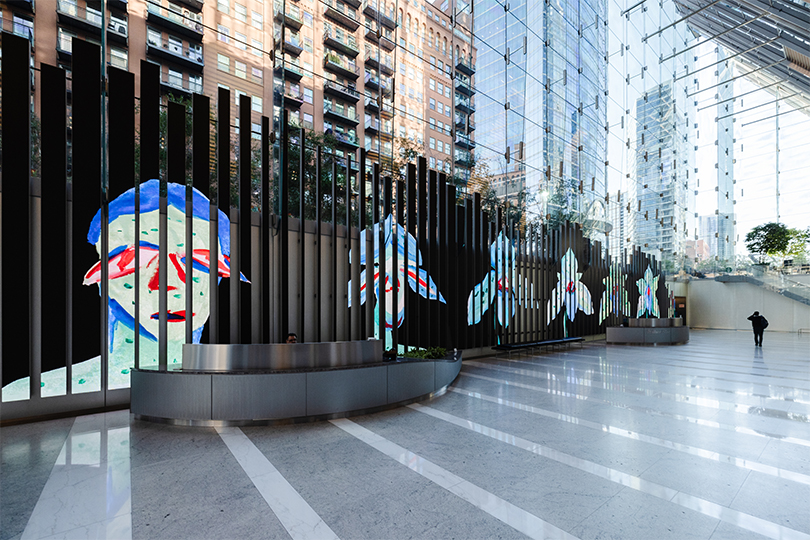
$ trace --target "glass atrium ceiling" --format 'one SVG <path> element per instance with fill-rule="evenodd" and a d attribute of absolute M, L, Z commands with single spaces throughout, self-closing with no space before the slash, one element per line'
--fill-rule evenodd
<path fill-rule="evenodd" d="M 679 0 L 675 3 L 681 16 L 688 17 L 688 26 L 704 39 L 712 40 L 726 47 L 730 56 L 734 55 L 742 71 L 763 86 L 781 86 L 790 90 L 791 97 L 780 96 L 794 107 L 810 109 L 810 4 L 788 0 L 736 0 L 732 2 L 719 1 Z"/>

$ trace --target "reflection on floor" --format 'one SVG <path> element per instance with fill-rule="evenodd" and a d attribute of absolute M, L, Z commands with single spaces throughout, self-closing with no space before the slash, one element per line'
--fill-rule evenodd
<path fill-rule="evenodd" d="M 444 397 L 384 413 L 319 423 L 271 427 L 209 429 L 165 426 L 131 420 L 126 411 L 3 428 L 0 434 L 0 540 L 11 538 L 524 538 L 719 539 L 810 538 L 810 337 L 766 332 L 765 347 L 754 347 L 751 335 L 741 332 L 695 331 L 688 345 L 652 348 L 611 346 L 598 342 L 563 350 L 465 361 L 461 374 Z"/>

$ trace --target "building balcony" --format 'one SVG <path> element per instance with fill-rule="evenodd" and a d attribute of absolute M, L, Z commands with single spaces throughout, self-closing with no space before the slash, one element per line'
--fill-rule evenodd
<path fill-rule="evenodd" d="M 300 81 L 303 76 L 303 71 L 296 65 L 288 61 L 282 61 L 274 68 L 274 72 L 278 75 L 282 74 L 288 79 L 296 81 Z"/>
<path fill-rule="evenodd" d="M 358 102 L 361 96 L 356 89 L 342 85 L 332 80 L 324 80 L 323 87 L 324 93 L 334 96 L 347 101 Z"/>
<path fill-rule="evenodd" d="M 323 15 L 335 22 L 344 26 L 353 32 L 359 28 L 360 23 L 357 19 L 357 15 L 355 10 L 336 0 L 324 0 L 325 6 Z"/>
<path fill-rule="evenodd" d="M 386 103 L 383 100 L 382 106 L 380 110 L 380 116 L 383 117 L 389 118 L 393 117 L 394 113 L 394 109 L 392 104 Z"/>
<path fill-rule="evenodd" d="M 13 3 L 14 6 L 22 9 L 31 13 L 35 13 L 35 4 L 34 0 L 19 0 Z M 13 2 L 8 2 L 11 3 Z"/>
<path fill-rule="evenodd" d="M 457 130 L 463 132 L 471 132 L 475 130 L 475 125 L 473 121 L 468 119 L 468 117 L 464 116 L 456 116 L 455 123 Z"/>
<path fill-rule="evenodd" d="M 347 158 L 342 151 L 332 156 L 339 170 L 345 170 L 347 163 Z M 353 151 L 351 154 L 352 161 L 351 162 L 351 173 L 353 174 L 359 171 L 359 163 Z M 354 151 L 354 147 L 349 147 L 352 148 Z"/>
<path fill-rule="evenodd" d="M 356 113 L 354 111 L 342 106 L 331 104 L 325 101 L 324 106 L 324 116 L 345 123 L 349 123 L 356 126 L 360 123 Z"/>
<path fill-rule="evenodd" d="M 204 66 L 204 62 L 202 50 L 192 50 L 187 47 L 185 49 L 169 43 L 168 39 L 164 39 L 162 43 L 153 42 L 152 40 L 147 40 L 147 54 L 173 62 L 193 71 L 202 72 Z"/>
<path fill-rule="evenodd" d="M 283 10 L 282 4 L 279 2 L 274 2 L 274 17 L 278 22 L 286 24 L 289 27 L 299 31 L 303 24 L 300 14 L 300 9 L 296 6 L 287 6 L 287 11 Z"/>
<path fill-rule="evenodd" d="M 470 99 L 466 99 L 459 97 L 461 96 L 456 95 L 455 104 L 455 108 L 459 111 L 468 114 L 473 114 L 475 111 L 475 107 L 473 101 Z"/>
<path fill-rule="evenodd" d="M 383 25 L 392 30 L 396 29 L 396 22 L 393 10 L 386 12 L 384 2 L 380 2 L 381 12 L 378 8 L 378 2 L 375 0 L 364 0 L 362 7 L 364 13 L 372 18 L 377 19 L 379 14 L 379 20 Z"/>
<path fill-rule="evenodd" d="M 456 91 L 469 97 L 471 97 L 476 93 L 469 81 L 465 81 L 457 78 L 455 81 L 455 89 Z"/>
<path fill-rule="evenodd" d="M 288 33 L 285 39 L 282 43 L 283 50 L 287 53 L 294 57 L 298 57 L 303 52 L 302 41 L 297 37 Z M 281 38 L 278 32 L 275 36 L 275 41 L 280 43 Z"/>
<path fill-rule="evenodd" d="M 107 6 L 111 9 L 127 12 L 128 10 L 128 0 L 107 0 Z"/>
<path fill-rule="evenodd" d="M 202 84 L 191 84 L 181 77 L 173 76 L 167 73 L 161 73 L 161 92 L 165 94 L 169 94 L 190 99 L 193 93 L 202 93 Z"/>
<path fill-rule="evenodd" d="M 372 89 L 380 90 L 380 81 L 378 76 L 368 71 L 365 71 L 364 82 L 365 87 Z"/>
<path fill-rule="evenodd" d="M 396 46 L 391 35 L 391 31 L 386 28 L 384 29 L 381 27 L 377 26 L 376 21 L 372 27 L 366 27 L 365 36 L 366 40 L 374 43 L 388 52 L 392 51 Z"/>
<path fill-rule="evenodd" d="M 304 97 L 302 92 L 295 93 L 288 89 L 282 92 L 277 88 L 274 92 L 274 103 L 279 106 L 284 105 L 293 108 L 300 108 L 304 102 Z"/>
<path fill-rule="evenodd" d="M 361 4 L 361 0 L 342 0 L 343 2 L 344 3 L 349 5 L 356 9 L 360 8 Z"/>
<path fill-rule="evenodd" d="M 370 133 L 389 140 L 393 137 L 393 132 L 391 126 L 386 127 L 386 123 L 377 118 L 370 117 L 366 117 L 364 127 L 366 132 Z"/>
<path fill-rule="evenodd" d="M 456 70 L 468 76 L 472 76 L 475 72 L 475 66 L 471 56 L 466 57 L 458 57 L 456 64 Z"/>
<path fill-rule="evenodd" d="M 204 0 L 175 0 L 193 9 L 198 12 L 202 11 L 204 4 Z M 112 3 L 111 0 L 108 0 L 108 4 Z M 125 2 L 127 0 L 122 0 Z M 118 0 L 116 1 L 122 1 Z"/>
<path fill-rule="evenodd" d="M 455 164 L 462 167 L 467 168 L 472 168 L 474 164 L 472 153 L 465 151 L 456 151 L 455 156 Z"/>
<path fill-rule="evenodd" d="M 365 119 L 365 125 L 364 127 L 365 131 L 374 134 L 379 134 L 381 127 L 381 123 L 379 119 L 367 116 Z"/>
<path fill-rule="evenodd" d="M 365 96 L 364 101 L 364 107 L 366 111 L 377 112 L 380 110 L 379 105 L 378 98 L 369 96 Z"/>
<path fill-rule="evenodd" d="M 197 41 L 202 41 L 204 33 L 201 17 L 199 21 L 185 15 L 161 6 L 150 0 L 147 3 L 147 21 Z"/>
<path fill-rule="evenodd" d="M 370 51 L 366 53 L 364 61 L 366 65 L 376 69 L 380 72 L 390 76 L 394 74 L 394 68 L 390 60 L 381 55 L 375 51 Z"/>
<path fill-rule="evenodd" d="M 337 146 L 347 148 L 353 153 L 360 148 L 357 136 L 353 134 L 349 133 L 343 133 L 335 130 L 332 134 L 337 141 Z"/>
<path fill-rule="evenodd" d="M 470 150 L 474 149 L 476 145 L 474 140 L 473 140 L 468 136 L 460 134 L 456 134 L 455 145 L 458 147 Z"/>
<path fill-rule="evenodd" d="M 326 30 L 323 35 L 323 42 L 327 46 L 342 52 L 350 57 L 354 58 L 358 55 L 360 51 L 353 37 L 338 36 L 336 32 Z"/>
<path fill-rule="evenodd" d="M 351 63 L 342 59 L 336 55 L 327 53 L 323 60 L 324 69 L 326 69 L 338 75 L 355 80 L 359 77 L 359 71 L 357 67 L 353 62 Z"/>
<path fill-rule="evenodd" d="M 91 8 L 87 9 L 65 1 L 61 0 L 57 3 L 57 16 L 59 23 L 86 32 L 99 36 L 101 35 L 101 31 L 102 17 L 101 12 Z M 128 36 L 128 22 L 126 18 L 116 17 L 110 20 L 107 29 L 108 37 L 113 41 L 126 45 Z"/>

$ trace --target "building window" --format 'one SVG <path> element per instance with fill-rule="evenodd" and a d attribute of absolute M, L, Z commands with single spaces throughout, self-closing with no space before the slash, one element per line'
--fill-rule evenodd
<path fill-rule="evenodd" d="M 202 85 L 202 76 L 198 75 L 189 75 L 189 90 L 195 93 L 202 93 L 203 90 Z"/>
<path fill-rule="evenodd" d="M 229 0 L 217 0 L 217 9 L 222 12 L 226 14 L 229 14 Z"/>
<path fill-rule="evenodd" d="M 252 95 L 252 110 L 256 112 L 262 113 L 263 111 L 263 99 L 260 97 L 254 95 L 253 97 Z"/>
<path fill-rule="evenodd" d="M 305 113 L 303 115 L 303 120 L 302 124 L 305 128 L 312 129 L 314 128 L 313 117 L 311 114 Z"/>
<path fill-rule="evenodd" d="M 222 71 L 226 72 L 230 72 L 230 58 L 225 55 L 217 53 L 217 68 Z"/>
<path fill-rule="evenodd" d="M 304 37 L 303 42 L 303 46 L 304 50 L 310 53 L 314 52 L 313 51 L 313 42 L 311 38 Z"/>
<path fill-rule="evenodd" d="M 437 142 L 437 150 L 441 153 L 445 152 L 444 151 L 444 145 L 443 141 L 439 140 Z"/>
<path fill-rule="evenodd" d="M 147 27 L 147 44 L 158 47 L 161 46 L 162 38 L 161 32 L 152 28 Z"/>
<path fill-rule="evenodd" d="M 261 139 L 261 124 L 259 123 L 252 123 L 251 126 L 251 138 L 259 140 Z"/>
<path fill-rule="evenodd" d="M 33 44 L 34 40 L 34 31 L 33 20 L 13 14 L 13 33 L 21 37 L 26 38 Z"/>
<path fill-rule="evenodd" d="M 303 90 L 303 94 L 304 102 L 311 104 L 313 103 L 313 90 L 309 88 L 304 88 Z"/>
<path fill-rule="evenodd" d="M 203 59 L 202 46 L 198 44 L 189 44 L 188 49 L 188 57 L 196 61 L 201 64 L 203 63 Z"/>
<path fill-rule="evenodd" d="M 180 39 L 173 36 L 168 36 L 168 47 L 169 51 L 177 55 L 183 55 L 183 43 Z"/>
<path fill-rule="evenodd" d="M 252 53 L 257 56 L 262 56 L 263 50 L 263 45 L 262 41 L 254 39 L 251 41 L 252 45 Z"/>
<path fill-rule="evenodd" d="M 439 114 L 444 114 L 444 105 L 441 101 L 437 102 L 437 109 Z"/>
<path fill-rule="evenodd" d="M 263 28 L 263 15 L 255 11 L 251 11 L 252 22 L 252 26 L 260 30 L 264 29 Z"/>
<path fill-rule="evenodd" d="M 223 25 L 219 25 L 217 26 L 218 32 L 218 39 L 221 41 L 225 43 L 229 43 L 229 28 Z"/>
<path fill-rule="evenodd" d="M 429 167 L 432 169 L 434 169 L 436 164 L 436 161 L 434 157 L 430 157 L 429 160 Z"/>
<path fill-rule="evenodd" d="M 260 68 L 252 67 L 251 71 L 253 80 L 254 83 L 258 84 L 262 84 L 263 80 L 263 72 L 262 68 Z"/>
<path fill-rule="evenodd" d="M 436 82 L 435 80 L 431 78 L 429 81 L 429 87 L 430 89 L 435 91 L 436 89 Z"/>
<path fill-rule="evenodd" d="M 60 27 L 58 30 L 58 41 L 57 48 L 62 51 L 67 52 L 72 52 L 72 37 L 78 37 L 74 34 L 67 31 Z"/>
<path fill-rule="evenodd" d="M 245 79 L 247 78 L 247 67 L 245 63 L 237 61 L 235 61 L 235 75 L 240 78 Z"/>
<path fill-rule="evenodd" d="M 303 11 L 303 16 L 302 18 L 305 26 L 309 28 L 313 27 L 313 14 L 307 11 Z"/>
<path fill-rule="evenodd" d="M 429 120 L 430 128 L 435 130 L 436 128 L 436 120 L 432 117 L 430 117 Z"/>
<path fill-rule="evenodd" d="M 110 65 L 124 70 L 128 70 L 128 58 L 127 51 L 125 50 L 114 47 L 110 47 Z"/>
<path fill-rule="evenodd" d="M 247 8 L 243 5 L 235 2 L 234 6 L 236 19 L 242 22 L 247 23 Z"/>
<path fill-rule="evenodd" d="M 235 45 L 238 49 L 243 50 L 247 50 L 247 36 L 241 33 L 235 32 Z"/>
<path fill-rule="evenodd" d="M 183 76 L 182 72 L 169 68 L 168 73 L 168 84 L 175 87 L 179 88 L 183 88 Z"/>
<path fill-rule="evenodd" d="M 436 110 L 436 103 L 435 99 L 431 98 L 429 100 L 429 106 L 430 110 Z"/>
<path fill-rule="evenodd" d="M 435 150 L 436 146 L 436 142 L 435 138 L 431 137 L 429 139 L 429 148 Z"/>

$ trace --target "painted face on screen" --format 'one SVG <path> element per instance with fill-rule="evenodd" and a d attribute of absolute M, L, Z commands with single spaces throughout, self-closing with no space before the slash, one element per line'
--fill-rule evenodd
<path fill-rule="evenodd" d="M 159 335 L 160 240 L 160 218 L 158 206 L 153 199 L 157 197 L 157 181 L 149 181 L 141 186 L 141 206 L 139 234 L 139 267 L 135 267 L 135 224 L 134 215 L 127 206 L 126 199 L 131 193 L 124 194 L 110 205 L 109 246 L 108 267 L 111 320 L 134 329 L 135 309 L 134 287 L 136 274 L 140 283 L 139 323 L 146 337 L 154 339 Z M 192 244 L 188 250 L 186 244 L 186 213 L 179 208 L 184 202 L 184 186 L 169 184 L 169 204 L 167 210 L 167 327 L 169 341 L 185 340 L 185 320 L 193 314 L 194 329 L 202 328 L 209 315 L 209 290 L 210 268 L 209 245 L 209 221 L 200 216 L 207 217 L 208 203 L 199 193 L 195 192 L 195 211 L 192 220 Z M 221 252 L 229 251 L 228 246 L 223 247 L 220 239 L 219 246 L 218 277 L 230 277 L 229 258 Z M 84 285 L 99 284 L 101 277 L 101 260 L 85 274 Z M 186 313 L 186 273 L 192 270 L 192 314 Z M 101 254 L 100 234 L 94 234 L 96 250 Z M 95 219 L 90 235 L 99 230 Z M 224 213 L 220 218 L 225 222 Z"/>
<path fill-rule="evenodd" d="M 168 206 L 167 302 L 168 339 L 173 340 L 184 339 L 185 333 L 186 308 L 185 287 L 186 274 L 185 215 L 174 206 Z M 142 327 L 155 338 L 159 333 L 159 292 L 160 278 L 159 255 L 159 210 L 154 210 L 140 215 L 140 266 L 137 272 L 140 279 L 141 298 L 139 309 L 139 321 Z M 111 253 L 114 246 L 126 246 L 125 250 L 121 252 L 124 256 L 113 264 L 115 256 L 110 258 L 110 267 L 120 268 L 122 264 L 133 269 L 135 250 L 132 244 L 134 221 L 131 216 L 121 216 L 110 224 L 110 241 Z M 192 276 L 192 308 L 194 327 L 202 326 L 209 316 L 209 274 L 207 268 L 201 269 L 199 265 L 194 265 Z M 123 309 L 134 318 L 134 286 L 136 273 L 124 271 L 114 278 L 111 270 L 109 286 L 110 299 L 118 302 Z M 194 217 L 192 250 L 197 253 L 208 253 L 209 223 Z"/>

